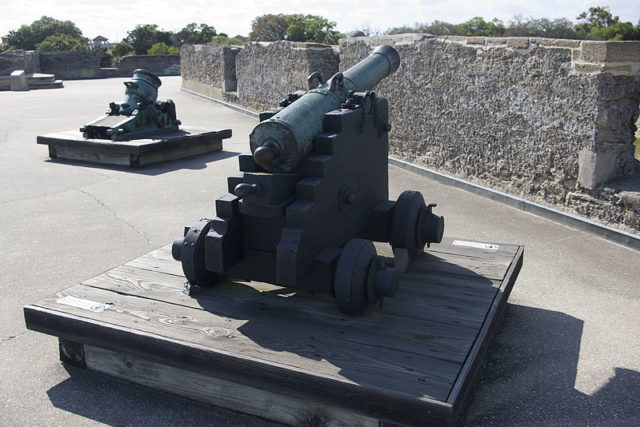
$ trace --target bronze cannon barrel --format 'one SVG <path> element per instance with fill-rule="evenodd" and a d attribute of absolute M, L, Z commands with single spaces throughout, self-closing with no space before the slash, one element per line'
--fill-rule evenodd
<path fill-rule="evenodd" d="M 398 69 L 400 61 L 399 53 L 391 46 L 385 45 L 378 47 L 366 58 L 346 71 L 336 74 L 327 82 L 311 90 L 272 117 L 256 125 L 250 136 L 250 147 L 256 162 L 269 172 L 289 172 L 295 169 L 312 147 L 312 138 L 322 131 L 324 114 L 340 108 L 342 103 L 346 100 L 350 91 L 362 92 L 370 90 L 383 79 Z"/>

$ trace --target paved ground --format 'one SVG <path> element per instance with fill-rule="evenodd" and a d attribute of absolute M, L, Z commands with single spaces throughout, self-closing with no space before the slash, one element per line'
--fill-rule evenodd
<path fill-rule="evenodd" d="M 237 170 L 234 154 L 247 150 L 249 133 L 256 120 L 179 91 L 180 78 L 163 78 L 160 99 L 171 98 L 176 102 L 178 115 L 186 125 L 233 129 L 234 137 L 224 143 L 224 152 L 138 171 L 50 161 L 45 146 L 35 145 L 37 135 L 76 128 L 103 113 L 109 101 L 120 101 L 124 93 L 123 79 L 67 81 L 64 89 L 26 92 L 0 92 L 0 338 L 0 426 L 33 425 L 268 425 L 265 421 L 186 400 L 64 365 L 58 361 L 56 338 L 25 330 L 22 306 L 158 248 L 180 235 L 183 226 L 213 213 L 214 200 L 226 191 L 226 176 Z M 510 298 L 505 316 L 492 343 L 463 423 L 470 425 L 581 425 L 640 425 L 640 253 L 587 234 L 392 167 L 390 176 L 392 199 L 405 189 L 421 190 L 427 199 L 440 203 L 437 211 L 446 217 L 448 237 L 526 245 L 524 266 Z"/>

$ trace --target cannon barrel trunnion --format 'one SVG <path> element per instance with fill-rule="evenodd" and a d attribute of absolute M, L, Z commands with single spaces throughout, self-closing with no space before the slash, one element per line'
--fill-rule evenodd
<path fill-rule="evenodd" d="M 228 178 L 228 193 L 216 200 L 216 217 L 202 219 L 185 229 L 184 236 L 173 243 L 172 252 L 174 259 L 181 261 L 189 289 L 195 286 L 210 286 L 223 277 L 261 281 L 312 292 L 332 294 L 340 311 L 352 315 L 364 314 L 368 306 L 395 294 L 398 284 L 399 267 L 415 258 L 428 244 L 441 242 L 445 219 L 433 213 L 434 204 L 426 205 L 420 192 L 405 190 L 395 202 L 388 199 L 388 102 L 369 90 L 399 67 L 400 58 L 396 50 L 389 46 L 381 46 L 364 60 L 343 73 L 337 73 L 325 84 L 316 72 L 309 77 L 310 91 L 290 94 L 276 109 L 261 113 L 260 120 L 250 135 L 251 153 L 239 155 L 239 173 Z M 377 255 L 373 241 L 390 242 L 398 261 L 393 265 Z"/>

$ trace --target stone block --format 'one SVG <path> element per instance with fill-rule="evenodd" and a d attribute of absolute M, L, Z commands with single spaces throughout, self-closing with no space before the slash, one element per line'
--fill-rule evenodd
<path fill-rule="evenodd" d="M 594 189 L 600 184 L 605 182 L 615 177 L 617 155 L 615 151 L 603 151 L 595 152 L 587 148 L 580 150 L 579 157 L 579 164 L 578 183 L 582 186 L 588 189 Z"/>
<path fill-rule="evenodd" d="M 470 44 L 477 45 L 481 45 L 485 44 L 486 40 L 486 38 L 484 37 L 467 37 L 467 43 Z"/>
<path fill-rule="evenodd" d="M 640 41 L 581 41 L 581 60 L 585 62 L 640 62 Z"/>
<path fill-rule="evenodd" d="M 492 45 L 496 46 L 501 45 L 506 45 L 507 43 L 507 39 L 503 37 L 487 37 L 486 40 L 486 44 L 488 45 Z"/>
<path fill-rule="evenodd" d="M 542 38 L 538 37 L 536 38 L 531 38 L 531 42 L 537 44 L 542 47 L 547 47 L 551 48 L 555 47 L 560 48 L 579 48 L 581 41 L 579 40 L 557 39 L 547 38 Z"/>
<path fill-rule="evenodd" d="M 507 46 L 514 49 L 528 49 L 529 47 L 529 38 L 527 37 L 509 37 L 507 40 Z"/>
<path fill-rule="evenodd" d="M 574 64 L 573 69 L 575 72 L 580 74 L 584 73 L 589 74 L 598 73 L 602 72 L 603 68 L 604 68 L 602 64 L 589 64 L 578 63 Z"/>
<path fill-rule="evenodd" d="M 462 36 L 438 36 L 438 38 L 444 40 L 454 42 L 466 42 L 467 38 L 468 37 Z"/>
<path fill-rule="evenodd" d="M 25 91 L 29 90 L 26 74 L 24 70 L 16 70 L 11 73 L 10 77 L 11 91 Z"/>

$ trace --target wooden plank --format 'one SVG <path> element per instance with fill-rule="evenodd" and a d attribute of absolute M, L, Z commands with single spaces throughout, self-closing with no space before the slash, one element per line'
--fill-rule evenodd
<path fill-rule="evenodd" d="M 443 400 L 460 368 L 460 364 L 423 355 L 409 343 L 399 348 L 370 338 L 364 342 L 346 329 L 339 331 L 327 331 L 315 326 L 315 321 L 299 321 L 295 328 L 291 328 L 292 317 L 261 303 L 236 304 L 230 307 L 226 303 L 215 306 L 216 313 L 154 301 L 151 305 L 148 300 L 84 286 L 76 286 L 38 303 L 41 308 L 60 310 L 107 325 L 119 325 L 133 331 L 205 346 L 222 357 L 231 354 L 251 362 L 256 370 L 265 365 L 284 367 L 301 372 L 289 373 L 290 377 L 302 376 L 329 379 L 334 383 L 358 384 L 362 388 L 390 388 L 402 391 L 401 395 L 414 397 L 429 396 Z M 113 305 L 107 310 L 97 313 L 74 307 L 64 306 L 56 301 L 65 296 L 69 296 Z M 242 316 L 237 316 L 236 309 L 241 306 L 246 307 Z M 260 382 L 258 373 L 254 380 Z"/>
<path fill-rule="evenodd" d="M 487 316 L 472 347 L 447 400 L 454 406 L 454 414 L 458 412 L 464 404 L 465 398 L 480 366 L 484 355 L 489 345 L 489 340 L 493 333 L 499 320 L 501 317 L 508 298 L 523 264 L 524 247 L 520 246 L 512 262 L 496 297 L 488 311 Z"/>
<path fill-rule="evenodd" d="M 91 319 L 71 313 L 31 305 L 25 308 L 25 320 L 30 329 L 62 337 L 77 342 L 83 342 L 118 352 L 125 347 L 128 353 L 157 362 L 203 374 L 285 395 L 292 395 L 360 412 L 379 419 L 393 421 L 412 425 L 423 424 L 427 422 L 448 423 L 451 418 L 451 405 L 427 396 L 418 396 L 399 390 L 363 386 L 355 382 L 335 381 L 326 377 L 310 375 L 308 369 L 300 370 L 288 365 L 258 363 L 242 354 L 215 351 L 199 342 L 188 342 Z M 182 319 L 183 323 L 193 322 L 195 319 Z M 374 376 L 380 373 L 374 369 L 369 375 Z M 144 322 L 144 316 L 140 316 L 138 323 Z M 384 384 L 392 387 L 393 380 Z M 203 333 L 201 338 L 211 334 Z M 181 321 L 178 315 L 176 322 Z M 224 335 L 218 338 L 224 340 Z"/>
<path fill-rule="evenodd" d="M 523 247 L 503 244 L 497 250 L 444 244 L 435 251 L 421 255 L 402 278 L 397 297 L 386 300 L 382 308 L 374 307 L 361 317 L 351 318 L 339 313 L 331 296 L 310 294 L 269 284 L 225 281 L 192 297 L 182 294 L 184 279 L 180 264 L 171 258 L 169 245 L 25 308 L 27 327 L 85 345 L 99 361 L 89 368 L 136 381 L 140 378 L 151 386 L 196 399 L 293 424 L 306 420 L 337 420 L 347 425 L 378 421 L 415 425 L 438 424 L 449 425 L 460 408 L 521 266 Z M 65 295 L 111 305 L 100 313 L 60 303 Z M 279 398 L 278 415 L 270 416 L 267 401 Z M 221 401 L 215 390 L 226 390 Z M 232 389 L 242 398 L 229 394 Z"/>
<path fill-rule="evenodd" d="M 397 315 L 390 316 L 385 306 L 383 310 L 373 310 L 364 317 L 355 319 L 347 318 L 336 310 L 334 299 L 324 296 L 318 297 L 269 285 L 263 290 L 264 284 L 226 282 L 203 292 L 194 298 L 180 292 L 183 278 L 176 276 L 166 276 L 156 272 L 147 270 L 139 270 L 134 267 L 123 266 L 82 283 L 128 295 L 137 295 L 194 308 L 205 308 L 214 313 L 232 312 L 236 317 L 251 316 L 247 313 L 260 292 L 260 302 L 275 310 L 287 311 L 287 321 L 304 323 L 313 318 L 314 332 L 323 334 L 325 330 L 334 336 L 340 330 L 340 339 L 356 339 L 369 344 L 377 343 L 409 351 L 414 347 L 414 343 L 419 343 L 414 351 L 456 362 L 462 362 L 466 354 L 466 349 L 473 341 L 477 332 L 476 320 L 473 328 L 466 328 L 464 324 L 445 324 L 445 320 L 433 316 L 425 318 L 430 321 L 420 324 L 420 329 L 416 330 L 416 322 L 414 318 L 407 319 L 405 312 L 401 309 Z M 279 291 L 285 292 L 285 299 Z M 485 317 L 484 312 L 477 317 Z M 422 312 L 424 307 L 417 307 Z M 270 319 L 264 321 L 274 322 Z"/>
<path fill-rule="evenodd" d="M 114 352 L 86 344 L 85 349 L 86 364 L 89 369 L 181 396 L 233 410 L 280 422 L 289 425 L 317 425 L 379 427 L 378 419 L 332 405 L 323 404 L 315 401 L 278 394 L 209 376 L 192 372 L 188 370 L 165 365 L 124 353 Z"/>
<path fill-rule="evenodd" d="M 125 265 L 158 272 L 161 273 L 180 276 L 184 278 L 184 274 L 180 262 L 174 260 L 171 254 L 171 245 L 167 245 L 156 250 L 150 252 L 140 257 L 126 263 Z"/>
<path fill-rule="evenodd" d="M 38 144 L 48 145 L 50 158 L 59 158 L 122 166 L 139 167 L 157 163 L 189 157 L 222 149 L 222 139 L 231 137 L 231 130 L 227 129 L 215 131 L 205 129 L 188 128 L 178 131 L 159 135 L 154 138 L 137 139 L 128 141 L 115 141 L 95 139 L 85 139 L 79 131 L 70 131 L 36 137 Z"/>

